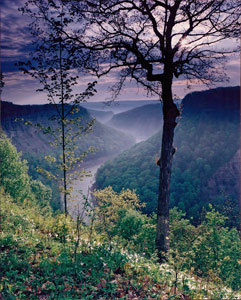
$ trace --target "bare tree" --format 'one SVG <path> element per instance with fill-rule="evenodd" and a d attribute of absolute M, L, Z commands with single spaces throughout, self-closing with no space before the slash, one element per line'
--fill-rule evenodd
<path fill-rule="evenodd" d="M 224 59 L 236 51 L 234 40 L 240 36 L 240 8 L 241 4 L 239 0 L 77 0 L 31 0 L 24 10 L 28 10 L 33 4 L 40 8 L 42 18 L 52 26 L 50 11 L 58 9 L 60 2 L 66 7 L 68 12 L 63 17 L 68 23 L 68 30 L 63 31 L 66 41 L 71 42 L 75 53 L 79 53 L 79 58 L 76 62 L 76 67 L 88 70 L 99 77 L 119 69 L 119 82 L 112 88 L 115 97 L 124 86 L 127 77 L 133 78 L 149 92 L 159 95 L 163 105 L 163 115 L 164 119 L 161 154 L 158 163 L 160 170 L 159 192 L 157 214 L 157 225 L 156 246 L 161 260 L 168 249 L 169 213 L 169 194 L 172 161 L 175 151 L 173 144 L 174 130 L 177 124 L 176 120 L 179 115 L 179 111 L 173 101 L 173 83 L 176 77 L 186 78 L 189 83 L 195 80 L 207 84 L 224 81 Z M 231 43 L 227 48 L 227 41 Z"/>

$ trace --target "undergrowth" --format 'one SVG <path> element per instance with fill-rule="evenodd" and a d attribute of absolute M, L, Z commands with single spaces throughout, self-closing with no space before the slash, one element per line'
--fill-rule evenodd
<path fill-rule="evenodd" d="M 175 265 L 170 264 L 158 265 L 155 254 L 146 256 L 143 254 L 134 252 L 133 245 L 120 243 L 120 239 L 114 239 L 110 242 L 104 241 L 102 236 L 97 232 L 90 238 L 88 226 L 81 226 L 81 239 L 77 245 L 76 222 L 62 215 L 54 216 L 50 213 L 42 213 L 40 208 L 33 206 L 27 201 L 21 204 L 15 203 L 13 199 L 2 191 L 0 193 L 0 215 L 1 221 L 0 226 L 0 262 L 1 266 L 0 273 L 0 299 L 8 300 L 17 299 L 108 299 L 186 299 L 210 297 L 218 299 L 239 297 L 231 289 L 225 288 L 223 284 L 217 281 L 213 284 L 197 277 L 180 270 L 177 282 Z M 208 286 L 208 291 L 204 288 Z"/>

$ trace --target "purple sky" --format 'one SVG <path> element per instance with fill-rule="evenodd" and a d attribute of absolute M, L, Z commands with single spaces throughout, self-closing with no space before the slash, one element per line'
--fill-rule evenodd
<path fill-rule="evenodd" d="M 2 100 L 10 101 L 17 104 L 37 104 L 46 102 L 46 98 L 44 94 L 36 93 L 35 91 L 38 87 L 38 82 L 30 77 L 25 75 L 14 66 L 14 63 L 20 60 L 24 60 L 29 58 L 29 53 L 31 49 L 31 36 L 28 30 L 28 25 L 29 21 L 28 17 L 22 15 L 17 9 L 24 4 L 25 0 L 1 0 L 1 66 L 4 77 L 5 84 L 2 95 Z M 117 100 L 135 100 L 148 99 L 143 89 L 139 87 L 133 81 L 126 84 L 125 88 L 119 96 Z M 238 56 L 232 56 L 227 64 L 227 73 L 230 78 L 230 82 L 224 85 L 231 86 L 240 85 L 240 61 Z M 116 79 L 115 73 L 110 76 L 103 78 L 99 81 L 97 88 L 98 92 L 95 97 L 91 97 L 91 101 L 103 101 L 107 99 L 109 94 L 108 88 Z M 191 90 L 187 88 L 186 81 L 182 80 L 179 80 L 174 82 L 174 93 L 181 98 L 191 91 L 205 89 L 207 87 L 200 85 L 193 85 Z M 80 80 L 83 82 L 78 87 L 80 92 L 85 87 L 84 83 L 91 81 L 91 78 L 84 78 Z M 217 86 L 222 86 L 225 84 L 220 84 Z M 151 98 L 156 99 L 157 97 Z"/>

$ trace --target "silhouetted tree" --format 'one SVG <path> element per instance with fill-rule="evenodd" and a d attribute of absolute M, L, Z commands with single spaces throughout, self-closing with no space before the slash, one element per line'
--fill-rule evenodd
<path fill-rule="evenodd" d="M 160 170 L 159 197 L 158 197 L 156 246 L 161 260 L 163 258 L 162 253 L 168 251 L 169 211 L 169 191 L 172 161 L 175 151 L 173 145 L 174 130 L 177 124 L 176 120 L 179 115 L 179 111 L 173 101 L 173 84 L 174 78 L 185 77 L 189 83 L 195 80 L 207 84 L 225 80 L 223 71 L 224 59 L 235 51 L 234 47 L 226 47 L 228 40 L 233 46 L 233 40 L 240 35 L 240 1 L 234 0 L 99 0 L 50 0 L 31 0 L 26 4 L 25 11 L 29 12 L 38 23 L 40 17 L 51 26 L 57 26 L 51 21 L 53 12 L 57 13 L 62 4 L 66 7 L 66 12 L 63 17 L 68 27 L 63 33 L 65 39 L 72 45 L 79 57 L 75 67 L 88 70 L 98 76 L 103 76 L 114 70 L 119 69 L 120 79 L 113 89 L 113 96 L 118 95 L 124 84 L 127 77 L 133 78 L 149 92 L 160 95 L 163 106 L 163 119 L 164 117 L 161 155 L 158 163 Z M 38 11 L 35 15 L 32 6 L 38 7 Z"/>

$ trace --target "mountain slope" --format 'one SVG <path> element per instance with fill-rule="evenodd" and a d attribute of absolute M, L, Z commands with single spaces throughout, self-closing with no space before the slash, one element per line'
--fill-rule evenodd
<path fill-rule="evenodd" d="M 31 126 L 26 126 L 22 121 L 16 121 L 16 118 L 22 118 L 35 124 L 38 123 L 45 127 L 52 126 L 56 126 L 50 120 L 51 116 L 56 115 L 56 109 L 54 105 L 47 104 L 45 105 L 17 105 L 7 102 L 2 102 L 2 114 L 1 121 L 3 129 L 12 140 L 13 144 L 17 147 L 18 151 L 22 151 L 24 155 L 26 153 L 32 154 L 47 153 L 52 150 L 51 149 L 48 144 L 49 136 L 41 133 Z M 96 121 L 93 130 L 89 135 L 81 137 L 79 144 L 79 152 L 86 151 L 91 145 L 99 149 L 97 156 L 107 155 L 106 156 L 117 153 L 124 149 L 128 148 L 134 141 L 126 135 Z M 78 114 L 82 119 L 83 124 L 89 122 L 92 118 L 88 111 L 81 106 Z"/>
<path fill-rule="evenodd" d="M 111 111 L 115 114 L 116 114 L 133 109 L 144 105 L 151 104 L 155 104 L 159 102 L 158 100 L 137 100 L 133 101 L 129 100 L 130 101 L 116 101 L 96 102 L 85 102 L 81 103 L 81 106 L 89 110 L 89 109 L 101 111 Z"/>
<path fill-rule="evenodd" d="M 144 140 L 156 133 L 158 131 L 159 131 L 162 125 L 162 110 L 161 103 L 154 104 L 150 104 L 139 107 L 114 115 L 110 121 L 107 124 L 111 126 L 124 132 L 127 132 L 136 138 L 137 141 Z"/>
<path fill-rule="evenodd" d="M 96 120 L 101 121 L 99 122 L 105 123 L 110 120 L 113 116 L 114 115 L 112 111 L 110 110 L 105 111 L 101 110 L 98 110 L 88 109 L 88 111 L 92 117 L 96 118 Z"/>
<path fill-rule="evenodd" d="M 214 194 L 208 195 L 204 188 L 210 179 L 220 167 L 229 162 L 233 157 L 240 147 L 240 142 L 239 87 L 233 87 L 229 88 L 221 88 L 203 92 L 192 93 L 185 97 L 183 101 L 183 108 L 182 117 L 176 129 L 174 145 L 178 148 L 174 158 L 171 187 L 171 206 L 177 206 L 187 213 L 188 217 L 193 217 L 195 222 L 199 222 L 202 210 L 210 202 L 215 204 L 215 197 L 221 196 L 217 189 Z M 149 213 L 155 211 L 157 198 L 159 170 L 155 163 L 155 156 L 160 152 L 161 142 L 161 131 L 146 141 L 134 146 L 100 168 L 96 178 L 98 189 L 111 185 L 118 191 L 124 188 L 136 189 L 142 201 L 147 203 L 145 211 Z M 224 196 L 230 199 L 232 207 L 237 207 L 239 199 L 237 193 L 233 190 L 228 189 L 231 194 L 225 194 Z M 233 180 L 237 182 L 237 174 L 235 173 Z"/>

